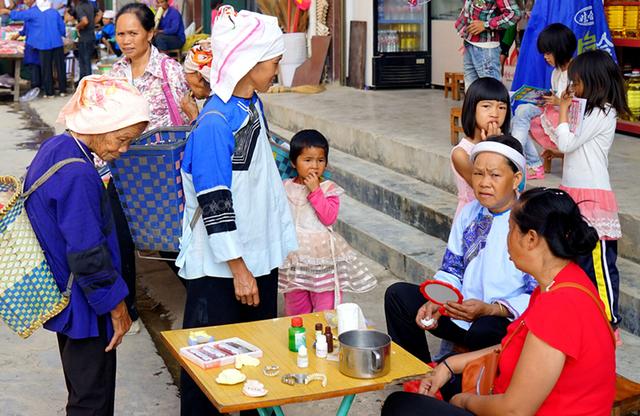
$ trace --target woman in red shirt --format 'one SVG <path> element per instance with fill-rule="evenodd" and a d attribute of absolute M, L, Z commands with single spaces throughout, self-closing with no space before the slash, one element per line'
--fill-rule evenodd
<path fill-rule="evenodd" d="M 434 394 L 452 380 L 458 378 L 468 362 L 498 347 L 448 357 L 422 380 L 419 394 L 399 392 L 391 395 L 383 406 L 382 415 L 498 415 L 502 414 L 584 416 L 609 416 L 615 395 L 615 343 L 610 326 L 603 314 L 603 306 L 597 297 L 597 291 L 583 270 L 572 261 L 577 256 L 590 252 L 598 241 L 597 232 L 584 221 L 577 206 L 568 194 L 558 189 L 538 188 L 525 192 L 511 212 L 508 248 L 512 260 L 519 269 L 533 276 L 540 283 L 531 296 L 528 309 L 510 325 L 502 344 L 498 375 L 495 381 L 493 395 L 482 396 L 466 393 L 455 394 L 449 403 L 433 399 Z M 573 283 L 582 286 L 592 293 L 593 297 L 574 287 L 552 287 L 563 283 Z"/>

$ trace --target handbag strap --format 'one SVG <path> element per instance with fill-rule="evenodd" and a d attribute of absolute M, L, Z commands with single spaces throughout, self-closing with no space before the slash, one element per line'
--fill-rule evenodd
<path fill-rule="evenodd" d="M 36 180 L 26 192 L 23 191 L 22 196 L 25 200 L 42 185 L 54 174 L 63 167 L 69 164 L 74 163 L 86 163 L 85 159 L 77 158 L 67 158 L 56 163 L 52 166 L 41 176 Z"/>
<path fill-rule="evenodd" d="M 593 293 L 585 287 L 577 283 L 571 282 L 566 282 L 554 285 L 547 291 L 551 291 L 563 288 L 573 288 L 581 291 L 589 296 L 593 300 L 601 314 L 606 323 L 608 329 L 614 344 L 615 349 L 616 341 L 615 334 L 610 324 L 609 320 L 603 307 L 600 301 Z"/>
<path fill-rule="evenodd" d="M 176 102 L 173 96 L 168 80 L 166 69 L 166 62 L 172 58 L 167 57 L 163 57 L 161 61 L 161 67 L 163 79 L 162 82 L 162 88 L 169 111 L 170 118 L 173 125 L 181 125 L 182 121 L 180 113 Z"/>
<path fill-rule="evenodd" d="M 196 122 L 192 128 L 191 132 L 193 132 L 199 125 L 202 120 L 206 115 L 210 114 L 214 114 L 220 116 L 227 124 L 228 121 L 224 114 L 216 110 L 210 110 L 201 115 L 196 121 Z M 193 230 L 198 221 L 202 216 L 202 209 L 200 205 L 198 205 L 190 222 L 190 228 L 193 232 Z"/>

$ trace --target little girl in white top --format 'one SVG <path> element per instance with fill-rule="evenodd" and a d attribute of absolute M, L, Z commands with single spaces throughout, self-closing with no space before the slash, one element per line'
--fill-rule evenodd
<path fill-rule="evenodd" d="M 470 185 L 473 166 L 470 161 L 470 155 L 474 145 L 484 140 L 489 136 L 501 135 L 503 131 L 503 126 L 510 126 L 510 114 L 511 116 L 509 93 L 501 82 L 489 77 L 484 77 L 477 80 L 470 85 L 465 95 L 462 111 L 461 121 L 465 136 L 453 149 L 451 153 L 451 164 L 456 180 L 458 202 L 454 219 L 463 207 L 469 202 L 475 199 L 474 192 Z"/>
<path fill-rule="evenodd" d="M 616 266 L 617 252 L 617 240 L 622 236 L 618 213 L 618 207 L 615 195 L 611 187 L 608 170 L 608 154 L 614 139 L 617 116 L 630 113 L 626 100 L 623 78 L 618 67 L 609 54 L 601 50 L 585 52 L 574 59 L 569 67 L 568 74 L 573 95 L 587 100 L 585 116 L 578 136 L 569 130 L 568 117 L 571 96 L 568 92 L 561 98 L 559 111 L 560 117 L 555 137 L 551 138 L 564 155 L 562 183 L 561 188 L 568 192 L 578 204 L 582 214 L 598 232 L 600 241 L 592 255 L 577 260 L 580 265 L 593 281 L 607 310 L 612 325 L 617 326 L 620 319 L 618 312 L 619 274 Z"/>
<path fill-rule="evenodd" d="M 337 219 L 340 203 L 340 196 L 345 191 L 330 180 L 324 180 L 322 176 L 326 168 L 329 148 L 326 138 L 316 130 L 302 130 L 294 135 L 290 144 L 290 160 L 298 175 L 294 178 L 285 180 L 284 185 L 292 212 L 299 246 L 298 250 L 289 254 L 285 262 L 279 269 L 279 291 L 284 294 L 286 315 L 295 315 L 331 309 L 340 304 L 342 291 L 361 293 L 373 289 L 377 282 L 344 239 L 333 231 L 332 226 Z"/>

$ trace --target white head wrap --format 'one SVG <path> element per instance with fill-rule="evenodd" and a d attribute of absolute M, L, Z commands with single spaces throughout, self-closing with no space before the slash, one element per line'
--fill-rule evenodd
<path fill-rule="evenodd" d="M 36 5 L 40 11 L 44 12 L 52 7 L 51 1 L 49 0 L 36 0 Z"/>
<path fill-rule="evenodd" d="M 473 147 L 470 155 L 470 159 L 473 164 L 478 154 L 484 152 L 490 152 L 499 154 L 505 157 L 515 164 L 519 171 L 524 175 L 526 175 L 526 161 L 524 156 L 513 148 L 502 143 L 490 141 L 484 141 L 477 144 Z"/>
<path fill-rule="evenodd" d="M 103 18 L 108 19 L 114 19 L 116 15 L 116 12 L 113 10 L 105 10 L 103 13 Z"/>
<path fill-rule="evenodd" d="M 284 53 L 284 44 L 281 30 L 278 25 L 277 18 L 243 10 L 236 13 L 232 6 L 224 5 L 218 11 L 212 31 L 211 42 L 213 57 L 210 81 L 213 92 L 225 102 L 229 100 L 237 83 L 258 63 L 272 59 Z"/>

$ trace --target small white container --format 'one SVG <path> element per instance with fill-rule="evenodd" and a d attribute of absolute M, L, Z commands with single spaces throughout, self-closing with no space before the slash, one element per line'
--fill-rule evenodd
<path fill-rule="evenodd" d="M 307 368 L 309 364 L 307 349 L 303 344 L 302 346 L 300 346 L 298 350 L 297 361 L 297 366 L 300 368 Z"/>
<path fill-rule="evenodd" d="M 319 358 L 326 358 L 328 353 L 328 347 L 325 335 L 321 335 L 316 338 L 316 356 Z"/>

